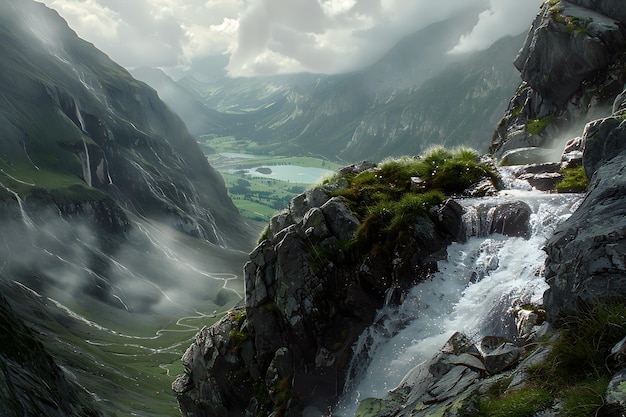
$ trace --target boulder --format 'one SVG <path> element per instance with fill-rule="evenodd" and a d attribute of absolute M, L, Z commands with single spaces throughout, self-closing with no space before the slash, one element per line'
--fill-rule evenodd
<path fill-rule="evenodd" d="M 500 204 L 495 210 L 489 233 L 499 233 L 507 236 L 529 238 L 531 234 L 530 225 L 530 216 L 532 211 L 529 205 L 522 201 L 515 201 L 515 202 Z"/>
<path fill-rule="evenodd" d="M 547 258 L 545 272 L 546 279 L 550 287 L 543 296 L 549 322 L 559 322 L 567 316 L 577 314 L 582 307 L 626 297 L 626 177 L 625 173 L 626 161 L 626 152 L 623 152 L 600 167 L 593 174 L 587 196 L 575 213 L 558 227 L 553 236 L 546 244 Z"/>
<path fill-rule="evenodd" d="M 489 374 L 494 375 L 512 367 L 517 364 L 521 354 L 523 353 L 523 349 L 516 346 L 510 343 L 506 343 L 487 353 L 483 356 L 484 364 L 486 369 Z"/>
<path fill-rule="evenodd" d="M 519 177 L 519 179 L 527 181 L 532 187 L 540 191 L 547 191 L 554 190 L 558 182 L 559 182 L 563 179 L 563 175 L 559 173 L 555 173 L 545 172 L 546 173 L 532 174 L 524 174 Z"/>
<path fill-rule="evenodd" d="M 590 79 L 600 70 L 606 68 L 612 60 L 612 56 L 621 50 L 626 42 L 620 26 L 615 19 L 593 10 L 597 5 L 586 4 L 585 8 L 568 1 L 562 1 L 553 6 L 549 3 L 544 4 L 543 9 L 534 22 L 524 45 L 514 63 L 521 73 L 522 79 L 535 89 L 541 93 L 542 97 L 559 107 L 565 106 L 566 102 L 580 87 L 583 81 Z"/>

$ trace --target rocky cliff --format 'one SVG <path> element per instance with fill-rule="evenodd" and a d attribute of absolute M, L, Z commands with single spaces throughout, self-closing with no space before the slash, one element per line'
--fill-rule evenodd
<path fill-rule="evenodd" d="M 590 181 L 589 190 L 577 211 L 558 228 L 546 246 L 545 278 L 550 287 L 544 296 L 545 313 L 539 305 L 516 311 L 522 323 L 516 342 L 487 337 L 477 344 L 456 334 L 437 356 L 417 366 L 386 399 L 362 402 L 357 416 L 435 415 L 490 415 L 485 404 L 493 400 L 494 410 L 522 410 L 521 406 L 534 407 L 524 415 L 567 415 L 571 407 L 603 415 L 621 415 L 625 402 L 618 389 L 624 378 L 623 341 L 625 322 L 622 308 L 607 326 L 617 331 L 597 345 L 600 370 L 591 379 L 597 382 L 600 403 L 569 405 L 566 391 L 590 388 L 570 388 L 599 368 L 587 368 L 586 359 L 564 358 L 563 348 L 580 343 L 577 334 L 596 330 L 590 323 L 576 328 L 566 327 L 562 334 L 541 323 L 545 314 L 554 326 L 572 322 L 616 301 L 624 301 L 624 164 L 622 92 L 626 74 L 623 56 L 625 38 L 622 2 L 562 1 L 545 1 L 515 62 L 524 79 L 494 136 L 491 149 L 501 162 L 520 165 L 514 169 L 528 180 L 563 176 L 559 169 L 582 164 Z M 272 219 L 265 238 L 252 254 L 246 268 L 246 301 L 217 325 L 202 330 L 184 356 L 185 373 L 173 384 L 184 416 L 224 415 L 323 415 L 350 375 L 347 366 L 357 334 L 374 319 L 374 310 L 388 303 L 400 303 L 407 286 L 424 279 L 436 268 L 436 261 L 445 257 L 447 244 L 464 237 L 460 219 L 462 210 L 452 199 L 434 204 L 426 214 L 411 217 L 407 231 L 382 238 L 375 226 L 373 234 L 363 232 L 369 222 L 356 214 L 359 210 L 334 194 L 348 186 L 345 179 L 307 192 L 293 201 L 289 210 Z M 520 203 L 493 211 L 508 213 L 505 220 L 491 224 L 527 224 L 529 214 Z M 372 237 L 371 245 L 355 250 L 344 241 L 353 236 Z M 385 180 L 375 166 L 349 167 L 358 175 L 368 171 Z M 611 115 L 588 124 L 581 137 L 570 140 L 563 154 L 563 144 L 578 134 L 586 122 L 601 115 Z M 414 177 L 410 191 L 422 190 L 428 177 Z M 523 227 L 506 233 L 523 237 L 528 230 Z M 550 342 L 535 350 L 540 335 Z M 370 183 L 363 183 L 359 191 L 366 194 Z M 387 181 L 388 189 L 397 189 L 397 182 Z M 560 382 L 554 370 L 568 376 Z M 375 203 L 367 200 L 359 200 L 364 206 Z M 508 398 L 513 405 L 497 401 Z M 567 359 L 572 368 L 562 368 Z"/>
<path fill-rule="evenodd" d="M 492 148 L 496 155 L 509 162 L 524 161 L 528 158 L 555 158 L 549 153 L 553 146 L 560 155 L 563 144 L 568 142 L 568 153 L 582 155 L 582 164 L 591 184 L 586 199 L 574 215 L 558 229 L 546 248 L 548 255 L 546 276 L 551 288 L 546 294 L 545 302 L 550 320 L 558 321 L 591 305 L 622 297 L 625 293 L 624 270 L 624 213 L 622 209 L 624 184 L 622 178 L 624 158 L 623 133 L 623 103 L 626 62 L 624 62 L 626 9 L 623 3 L 618 1 L 598 2 L 578 0 L 574 1 L 550 1 L 545 3 L 530 30 L 525 44 L 514 63 L 521 72 L 523 81 L 493 139 Z"/>
<path fill-rule="evenodd" d="M 626 42 L 619 4 L 611 6 L 599 6 L 585 1 L 546 1 L 542 7 L 531 27 L 524 45 L 514 62 L 521 74 L 522 82 L 510 103 L 507 113 L 500 123 L 492 139 L 491 151 L 500 158 L 507 157 L 513 163 L 535 162 L 537 158 L 558 159 L 565 141 L 582 129 L 588 121 L 611 114 L 614 98 L 621 92 L 626 78 L 624 71 L 624 46 Z M 526 154 L 529 159 L 523 160 Z"/>
<path fill-rule="evenodd" d="M 184 356 L 185 373 L 173 385 L 184 415 L 268 415 L 274 412 L 280 415 L 299 415 L 304 412 L 319 415 L 336 402 L 353 370 L 349 366 L 355 355 L 354 344 L 364 329 L 371 324 L 380 307 L 401 304 L 406 290 L 437 271 L 437 261 L 445 258 L 447 245 L 453 241 L 465 241 L 467 233 L 460 218 L 464 210 L 453 199 L 432 201 L 412 216 L 407 212 L 391 219 L 384 212 L 363 217 L 348 196 L 357 191 L 365 201 L 370 192 L 353 187 L 361 178 L 373 177 L 389 188 L 388 167 L 365 163 L 345 168 L 337 178 L 323 186 L 314 188 L 294 199 L 287 210 L 273 218 L 261 243 L 250 255 L 250 262 L 245 266 L 246 300 L 216 325 L 202 330 Z M 504 204 L 496 209 L 490 232 L 523 237 L 529 230 L 529 208 L 522 202 L 514 204 Z M 495 192 L 495 186 L 480 164 L 481 174 L 459 189 L 459 175 L 450 180 L 459 195 Z M 428 186 L 428 177 L 423 181 L 415 177 L 403 186 L 396 182 L 400 195 L 412 190 L 418 197 Z M 402 221 L 405 226 L 398 229 L 384 227 L 384 222 Z M 366 346 L 361 354 L 368 355 Z"/>

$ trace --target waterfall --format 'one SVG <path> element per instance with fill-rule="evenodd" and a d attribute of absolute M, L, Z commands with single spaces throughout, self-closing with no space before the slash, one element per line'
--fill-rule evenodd
<path fill-rule="evenodd" d="M 435 355 L 453 333 L 459 331 L 476 340 L 485 335 L 515 337 L 515 324 L 511 314 L 502 314 L 528 303 L 539 304 L 547 287 L 541 272 L 547 255 L 541 249 L 559 223 L 569 217 L 580 201 L 580 196 L 548 194 L 532 191 L 511 190 L 496 197 L 460 200 L 464 208 L 465 225 L 468 236 L 467 243 L 455 243 L 449 246 L 447 260 L 438 263 L 439 271 L 410 290 L 400 307 L 386 307 L 380 311 L 374 325 L 364 332 L 354 347 L 355 353 L 349 372 L 344 394 L 333 411 L 333 416 L 354 416 L 360 401 L 366 398 L 383 398 L 389 390 L 395 388 L 410 369 Z M 530 220 L 531 235 L 529 239 L 486 233 L 495 207 L 501 203 L 522 200 L 533 210 Z"/>
<path fill-rule="evenodd" d="M 82 140 L 83 138 L 83 143 L 85 155 L 84 159 L 85 159 L 83 168 L 83 172 L 84 178 L 87 184 L 91 187 L 92 185 L 92 177 L 91 168 L 90 157 L 88 147 L 85 139 L 83 135 Z"/>
<path fill-rule="evenodd" d="M 4 188 L 8 192 L 14 196 L 17 201 L 23 223 L 30 229 L 34 229 L 35 227 L 34 223 L 26 211 L 23 201 L 17 192 L 16 192 L 4 185 L 4 184 L 0 183 L 0 187 Z"/>
<path fill-rule="evenodd" d="M 80 134 L 83 142 L 84 153 L 84 157 L 81 155 L 81 161 L 83 165 L 83 176 L 87 184 L 92 188 L 92 179 L 91 164 L 88 146 L 85 138 L 84 134 Z M 75 113 L 81 129 L 82 133 L 86 133 L 87 133 L 84 120 L 80 111 L 80 110 L 77 104 Z"/>

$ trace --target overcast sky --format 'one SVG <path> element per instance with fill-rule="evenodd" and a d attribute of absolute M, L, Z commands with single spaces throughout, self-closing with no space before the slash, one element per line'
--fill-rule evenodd
<path fill-rule="evenodd" d="M 299 72 L 333 73 L 353 70 L 367 64 L 387 50 L 402 37 L 450 15 L 462 7 L 481 5 L 484 10 L 476 26 L 459 40 L 453 52 L 464 52 L 487 48 L 496 40 L 506 35 L 514 35 L 527 31 L 543 0 L 41 0 L 65 18 L 78 35 L 94 44 L 123 66 L 130 67 L 146 66 L 159 67 L 169 72 L 184 68 L 197 59 L 211 55 L 227 54 L 230 58 L 228 70 L 233 76 Z"/>

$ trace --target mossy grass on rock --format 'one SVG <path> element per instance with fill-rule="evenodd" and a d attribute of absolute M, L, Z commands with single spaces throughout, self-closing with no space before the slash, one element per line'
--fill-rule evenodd
<path fill-rule="evenodd" d="M 350 173 L 341 177 L 347 182 L 347 186 L 333 193 L 345 198 L 348 206 L 362 223 L 356 235 L 357 241 L 383 241 L 388 237 L 402 236 L 417 217 L 427 215 L 429 209 L 443 202 L 448 196 L 462 193 L 471 186 L 486 178 L 493 184 L 497 184 L 497 175 L 492 166 L 481 160 L 473 150 L 462 148 L 453 151 L 440 147 L 432 149 L 419 157 L 406 157 L 386 160 L 374 167 L 358 173 Z M 335 178 L 328 181 L 339 181 Z"/>

